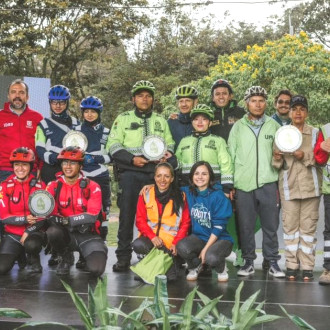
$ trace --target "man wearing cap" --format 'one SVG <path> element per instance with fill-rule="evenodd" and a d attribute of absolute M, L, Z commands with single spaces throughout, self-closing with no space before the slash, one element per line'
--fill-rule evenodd
<path fill-rule="evenodd" d="M 328 123 L 321 127 L 317 141 L 314 149 L 314 153 L 315 159 L 318 164 L 323 166 L 323 178 L 322 189 L 324 205 L 325 216 L 324 220 L 325 224 L 325 228 L 323 233 L 324 237 L 324 265 L 323 263 L 324 270 L 322 274 L 319 279 L 319 284 L 330 285 L 330 123 Z"/>
<path fill-rule="evenodd" d="M 242 253 L 245 263 L 238 272 L 238 276 L 248 276 L 254 273 L 254 260 L 257 256 L 255 250 L 255 229 L 256 219 L 259 214 L 263 236 L 262 251 L 264 259 L 268 260 L 270 264 L 269 273 L 276 278 L 285 276 L 276 262 L 280 259 L 277 232 L 279 224 L 279 203 L 277 183 L 278 179 L 278 171 L 272 167 L 272 151 L 275 134 L 280 125 L 264 114 L 267 104 L 267 93 L 265 89 L 259 86 L 253 86 L 247 89 L 244 98 L 248 113 L 235 123 L 229 135 L 228 144 L 234 167 L 234 182 L 237 217 L 241 242 Z"/>
<path fill-rule="evenodd" d="M 121 114 L 114 121 L 106 147 L 114 161 L 119 173 L 119 188 L 118 205 L 120 209 L 119 219 L 118 242 L 118 248 L 116 249 L 117 263 L 113 265 L 113 271 L 118 272 L 126 271 L 129 269 L 132 251 L 131 244 L 133 237 L 133 231 L 136 208 L 139 193 L 142 187 L 147 184 L 153 183 L 153 175 L 156 164 L 161 161 L 168 161 L 175 169 L 177 166 L 176 157 L 173 156 L 174 148 L 174 143 L 166 120 L 161 116 L 152 111 L 154 99 L 155 86 L 150 82 L 142 80 L 137 82 L 132 89 L 132 100 L 135 109 Z M 143 147 L 145 138 L 152 135 L 156 135 L 165 141 L 167 147 L 167 151 L 161 159 L 155 161 L 151 161 L 145 157 Z"/>
<path fill-rule="evenodd" d="M 175 151 L 178 146 L 182 138 L 191 135 L 192 131 L 193 131 L 190 114 L 191 110 L 195 107 L 198 102 L 198 91 L 193 87 L 188 85 L 184 85 L 177 88 L 175 96 L 179 110 L 179 114 L 175 114 L 168 119 L 168 123 L 173 138 L 175 142 Z"/>
<path fill-rule="evenodd" d="M 244 116 L 245 110 L 241 107 L 237 105 L 237 101 L 233 99 L 233 90 L 231 86 L 227 80 L 221 79 L 217 79 L 213 84 L 211 88 L 211 96 L 212 102 L 215 107 L 214 114 L 214 118 L 210 129 L 212 134 L 219 136 L 223 138 L 227 141 L 228 139 L 229 133 L 232 127 L 236 121 Z"/>
<path fill-rule="evenodd" d="M 290 102 L 292 97 L 292 93 L 288 90 L 284 89 L 286 90 L 281 90 L 275 97 L 274 104 L 276 111 L 271 117 L 276 121 L 282 126 L 291 124 L 291 120 L 289 115 L 290 107 Z"/>
<path fill-rule="evenodd" d="M 313 151 L 317 138 L 318 130 L 306 124 L 305 121 L 308 116 L 308 105 L 307 100 L 304 96 L 298 95 L 292 96 L 290 107 L 290 117 L 292 120 L 292 126 L 296 127 L 300 132 L 302 136 L 302 144 L 296 151 L 283 153 L 274 145 L 273 166 L 279 170 L 279 189 L 282 207 L 282 214 L 285 249 L 286 265 L 287 269 L 286 276 L 289 280 L 296 280 L 300 268 L 302 271 L 302 279 L 306 281 L 313 279 L 313 270 L 315 263 L 315 251 L 316 239 L 315 234 L 317 225 L 319 204 L 321 192 L 321 172 L 320 168 L 316 166 Z"/>

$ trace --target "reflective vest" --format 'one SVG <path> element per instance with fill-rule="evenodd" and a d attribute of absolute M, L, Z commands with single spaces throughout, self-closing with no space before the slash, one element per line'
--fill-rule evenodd
<path fill-rule="evenodd" d="M 329 155 L 327 163 L 323 168 L 323 177 L 322 192 L 325 194 L 330 194 L 330 155 Z M 330 137 L 330 123 L 328 123 L 321 128 L 324 139 L 325 140 Z"/>
<path fill-rule="evenodd" d="M 161 238 L 167 248 L 170 248 L 174 239 L 178 232 L 182 216 L 182 209 L 180 209 L 178 216 L 176 213 L 170 214 L 172 213 L 173 201 L 171 200 L 166 204 L 162 214 L 159 214 L 158 208 L 155 195 L 155 188 L 153 187 L 146 193 L 144 193 L 144 199 L 147 212 L 147 222 L 148 224 L 155 234 Z"/>

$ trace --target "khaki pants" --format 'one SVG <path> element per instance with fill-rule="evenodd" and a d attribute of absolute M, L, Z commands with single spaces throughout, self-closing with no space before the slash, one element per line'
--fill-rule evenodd
<path fill-rule="evenodd" d="M 319 214 L 318 214 L 320 198 L 315 196 L 314 198 L 290 200 L 291 201 L 281 201 L 282 205 L 282 213 L 283 227 L 285 247 L 286 267 L 292 269 L 313 270 L 315 263 L 315 253 L 316 239 L 315 235 Z"/>

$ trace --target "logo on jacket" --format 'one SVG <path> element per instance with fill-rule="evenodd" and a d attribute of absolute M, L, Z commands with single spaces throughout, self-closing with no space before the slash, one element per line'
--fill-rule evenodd
<path fill-rule="evenodd" d="M 26 127 L 29 128 L 33 128 L 33 124 L 32 121 L 28 120 L 26 123 Z"/>
<path fill-rule="evenodd" d="M 160 122 L 159 121 L 155 121 L 155 126 L 154 130 L 159 132 L 163 132 L 163 130 Z"/>
<path fill-rule="evenodd" d="M 2 126 L 7 127 L 12 127 L 13 125 L 13 123 L 4 123 L 4 125 Z"/>
<path fill-rule="evenodd" d="M 269 139 L 273 140 L 274 138 L 274 136 L 272 135 L 265 135 L 265 139 Z"/>
<path fill-rule="evenodd" d="M 211 219 L 209 210 L 202 204 L 196 204 L 192 207 L 191 212 L 191 216 L 202 226 L 204 226 L 208 228 L 211 228 Z"/>
<path fill-rule="evenodd" d="M 207 143 L 209 144 L 204 147 L 207 148 L 215 150 L 216 149 L 215 145 L 215 141 L 213 140 L 211 140 Z"/>

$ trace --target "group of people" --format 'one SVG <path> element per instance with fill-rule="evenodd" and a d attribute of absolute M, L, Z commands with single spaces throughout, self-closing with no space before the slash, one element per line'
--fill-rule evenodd
<path fill-rule="evenodd" d="M 294 95 L 288 90 L 281 90 L 274 101 L 276 112 L 271 118 L 265 114 L 268 96 L 266 90 L 260 86 L 249 87 L 244 96 L 246 110 L 238 106 L 229 81 L 218 78 L 211 87 L 212 106 L 198 103 L 198 90 L 186 84 L 176 89 L 176 97 L 179 113 L 171 115 L 168 120 L 153 111 L 155 88 L 150 81 L 138 81 L 132 88 L 133 110 L 121 113 L 115 120 L 110 130 L 101 124 L 102 101 L 92 95 L 81 101 L 82 123 L 68 114 L 70 92 L 65 86 L 57 85 L 50 89 L 49 98 L 51 117 L 43 119 L 41 115 L 28 107 L 28 87 L 21 79 L 11 83 L 8 90 L 8 102 L 0 113 L 0 143 L 4 146 L 0 153 L 0 218 L 4 228 L 0 246 L 0 275 L 8 272 L 16 261 L 23 269 L 27 263 L 31 272 L 42 272 L 39 254 L 44 245 L 51 251 L 50 265 L 57 265 L 57 275 L 67 275 L 74 260 L 72 251 L 79 251 L 80 255 L 76 267 L 85 269 L 98 277 L 104 272 L 107 260 L 106 238 L 108 225 L 106 220 L 110 207 L 110 179 L 107 165 L 112 161 L 119 185 L 117 202 L 120 209 L 118 234 L 117 261 L 112 268 L 114 272 L 129 271 L 133 249 L 141 258 L 155 247 L 170 253 L 174 261 L 167 274 L 169 280 L 175 279 L 182 264 L 187 263 L 187 280 L 195 281 L 201 273 L 214 269 L 220 282 L 229 280 L 225 261 L 233 249 L 233 239 L 226 228 L 234 210 L 238 244 L 245 262 L 236 275 L 248 276 L 254 273 L 256 220 L 259 216 L 263 236 L 262 247 L 263 267 L 270 275 L 295 280 L 301 269 L 303 280 L 312 280 L 315 263 L 315 236 L 320 198 L 323 191 L 325 210 L 325 224 L 324 271 L 319 280 L 323 284 L 330 284 L 330 178 L 330 123 L 326 124 L 320 131 L 304 123 L 308 113 L 308 101 L 303 95 Z M 55 209 L 48 218 L 38 218 L 29 212 L 28 197 L 37 189 L 46 189 L 55 199 Z M 302 134 L 302 143 L 298 150 L 289 153 L 281 151 L 274 142 L 276 132 L 282 125 L 294 125 Z M 144 150 L 146 139 L 153 136 L 161 137 L 167 150 L 157 159 L 149 159 Z M 71 129 L 81 132 L 87 137 L 88 145 L 85 151 L 75 146 L 63 147 L 63 138 Z M 282 212 L 286 265 L 286 273 L 277 265 L 280 258 L 277 232 L 280 221 L 280 208 Z M 133 241 L 135 224 L 140 236 Z"/>

